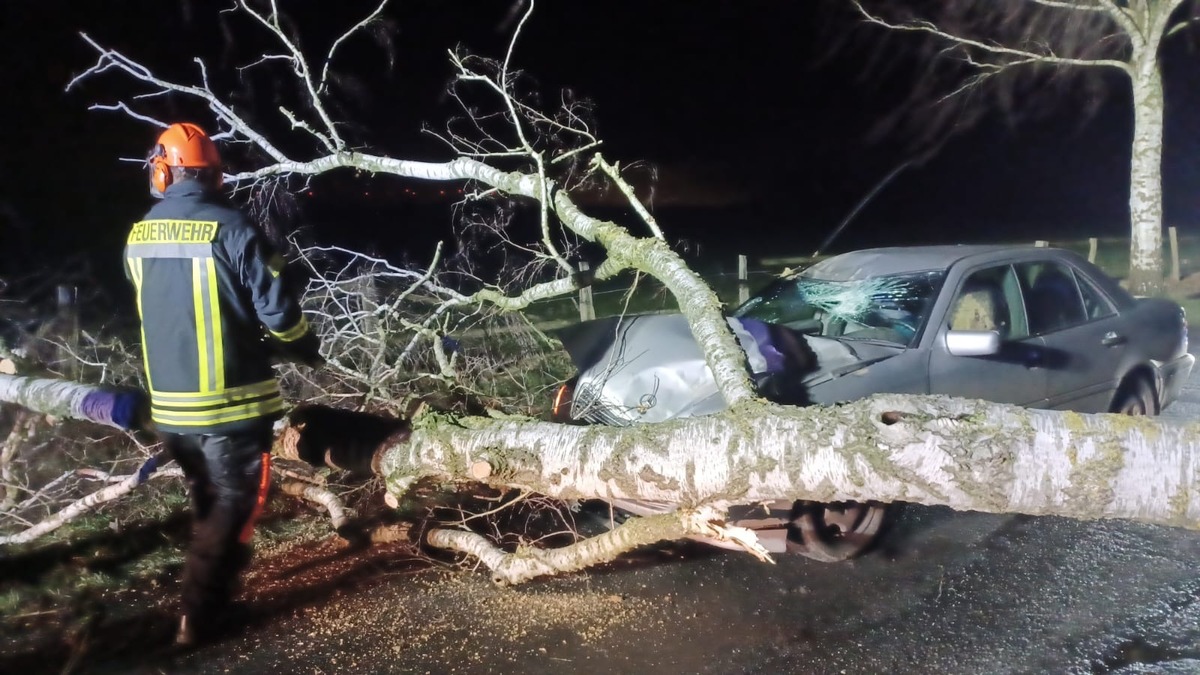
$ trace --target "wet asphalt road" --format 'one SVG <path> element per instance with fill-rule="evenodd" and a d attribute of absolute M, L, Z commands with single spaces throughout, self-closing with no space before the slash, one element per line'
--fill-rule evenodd
<path fill-rule="evenodd" d="M 1200 533 L 1119 521 L 1083 522 L 1059 518 L 962 513 L 943 508 L 904 506 L 879 549 L 850 563 L 827 564 L 785 555 L 772 567 L 739 554 L 696 547 L 652 554 L 610 569 L 508 589 L 492 588 L 483 572 L 456 575 L 447 585 L 399 577 L 349 591 L 214 648 L 191 655 L 157 672 L 663 673 L 1200 673 Z M 1195 376 L 1166 418 L 1182 421 L 1200 418 L 1200 376 Z M 580 610 L 556 623 L 529 620 L 550 607 Z"/>
<path fill-rule="evenodd" d="M 786 575 L 798 574 L 810 587 L 822 590 L 804 595 L 808 611 L 795 638 L 768 645 L 743 659 L 716 665 L 711 672 L 882 673 L 1200 673 L 1200 533 L 1118 521 L 1083 522 L 1057 518 L 958 513 L 944 509 L 908 506 L 900 515 L 882 549 L 848 565 L 816 570 L 803 561 L 783 562 Z M 1180 423 L 1200 420 L 1200 374 L 1194 374 L 1177 402 L 1164 411 L 1164 418 Z"/>

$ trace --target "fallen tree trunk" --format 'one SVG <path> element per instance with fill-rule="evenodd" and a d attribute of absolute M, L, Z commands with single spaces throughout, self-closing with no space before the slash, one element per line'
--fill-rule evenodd
<path fill-rule="evenodd" d="M 144 425 L 147 400 L 145 393 L 137 390 L 94 386 L 56 379 L 5 374 L 0 374 L 0 401 L 13 403 L 53 417 L 86 420 L 125 430 L 135 430 Z"/>
<path fill-rule="evenodd" d="M 1200 424 L 1177 426 L 1149 418 L 1042 411 L 948 397 L 879 395 L 841 406 L 797 408 L 753 402 L 713 415 L 629 428 L 560 425 L 523 418 L 463 418 L 433 412 L 410 423 L 310 406 L 300 422 L 283 426 L 275 452 L 311 461 L 370 469 L 384 477 L 391 497 L 402 497 L 419 478 L 481 482 L 500 487 L 516 487 L 563 499 L 636 499 L 677 505 L 680 510 L 555 552 L 509 554 L 467 533 L 434 528 L 427 542 L 479 556 L 501 581 L 513 583 L 543 574 L 581 569 L 640 545 L 697 534 L 734 541 L 765 559 L 751 532 L 723 526 L 723 510 L 731 505 L 780 500 L 909 502 L 968 510 L 1066 516 L 1079 519 L 1121 518 L 1200 530 Z M 25 397 L 61 410 L 63 406 L 44 397 Z"/>
<path fill-rule="evenodd" d="M 562 499 L 621 498 L 668 502 L 687 508 L 788 499 L 819 501 L 901 501 L 978 511 L 1054 515 L 1085 519 L 1118 518 L 1200 529 L 1200 425 L 1174 426 L 1149 418 L 1043 411 L 946 397 L 879 395 L 836 407 L 793 408 L 754 403 L 714 415 L 630 428 L 568 426 L 528 420 L 450 419 L 420 423 L 405 441 L 384 449 L 380 468 L 390 490 L 400 495 L 419 477 L 433 475 L 456 480 L 482 480 L 493 485 L 517 486 Z"/>

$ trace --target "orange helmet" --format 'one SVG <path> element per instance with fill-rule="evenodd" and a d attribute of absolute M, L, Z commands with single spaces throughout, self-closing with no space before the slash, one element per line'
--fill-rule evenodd
<path fill-rule="evenodd" d="M 151 189 L 156 195 L 160 195 L 172 182 L 170 167 L 209 168 L 220 169 L 221 161 L 216 145 L 198 125 L 184 122 L 170 125 L 160 136 L 148 159 L 151 171 Z"/>

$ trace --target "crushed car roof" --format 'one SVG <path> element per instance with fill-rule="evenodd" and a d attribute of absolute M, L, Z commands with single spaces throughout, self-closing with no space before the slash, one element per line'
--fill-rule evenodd
<path fill-rule="evenodd" d="M 1020 246 L 998 245 L 938 245 L 932 246 L 892 247 L 860 250 L 836 255 L 816 263 L 802 271 L 799 276 L 832 281 L 856 281 L 886 275 L 944 269 L 965 258 L 976 255 L 1025 248 Z"/>

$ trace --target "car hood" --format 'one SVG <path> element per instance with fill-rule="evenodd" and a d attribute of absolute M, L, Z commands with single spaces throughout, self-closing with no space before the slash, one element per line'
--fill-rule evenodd
<path fill-rule="evenodd" d="M 577 324 L 555 332 L 579 370 L 571 410 L 572 418 L 618 426 L 715 413 L 727 407 L 685 319 L 680 313 L 605 318 Z M 747 318 L 726 319 L 745 353 L 751 375 L 761 394 L 778 402 L 802 404 L 807 402 L 806 389 L 904 351 L 899 345 L 808 336 L 782 326 Z"/>

